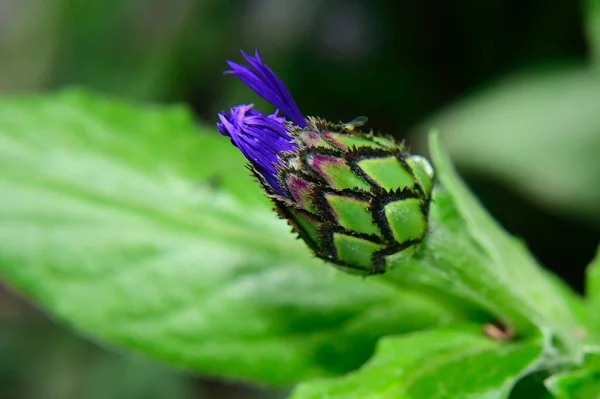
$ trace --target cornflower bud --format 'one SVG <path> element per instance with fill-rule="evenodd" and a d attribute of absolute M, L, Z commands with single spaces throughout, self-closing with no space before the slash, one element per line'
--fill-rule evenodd
<path fill-rule="evenodd" d="M 251 170 L 274 203 L 280 216 L 288 220 L 292 227 L 317 256 L 336 265 L 340 269 L 354 274 L 369 275 L 385 272 L 385 256 L 403 251 L 410 252 L 422 241 L 427 231 L 427 219 L 433 183 L 433 170 L 429 162 L 421 156 L 409 154 L 403 146 L 392 139 L 359 130 L 367 118 L 360 118 L 348 123 L 332 123 L 320 118 L 303 116 L 286 86 L 264 62 L 257 50 L 254 57 L 241 52 L 250 67 L 228 61 L 231 70 L 225 72 L 235 75 L 262 97 L 279 109 L 274 114 L 266 115 L 254 109 L 252 104 L 235 106 L 229 111 L 218 114 L 221 122 L 217 124 L 220 133 L 231 138 L 232 142 L 249 161 Z"/>

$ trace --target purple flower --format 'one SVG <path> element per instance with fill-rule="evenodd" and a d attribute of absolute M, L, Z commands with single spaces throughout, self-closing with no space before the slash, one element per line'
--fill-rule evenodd
<path fill-rule="evenodd" d="M 263 62 L 257 49 L 253 58 L 244 52 L 240 52 L 252 68 L 247 67 L 230 61 L 227 62 L 232 69 L 224 72 L 237 76 L 239 78 L 260 96 L 272 104 L 284 114 L 291 121 L 295 124 L 301 127 L 306 127 L 308 124 L 295 102 L 286 86 L 267 65 Z"/>
<path fill-rule="evenodd" d="M 223 112 L 219 114 L 221 122 L 217 124 L 219 132 L 223 135 L 231 137 L 232 142 L 263 176 L 271 186 L 282 195 L 284 194 L 278 183 L 276 166 L 279 162 L 278 154 L 287 151 L 294 151 L 296 147 L 287 131 L 285 123 L 285 118 L 277 116 L 277 112 L 268 116 L 252 108 L 253 104 L 234 106 L 229 113 Z"/>
<path fill-rule="evenodd" d="M 219 114 L 221 122 L 216 124 L 220 133 L 231 138 L 233 143 L 252 164 L 259 173 L 265 178 L 269 185 L 281 195 L 285 195 L 278 181 L 276 166 L 280 163 L 279 155 L 283 152 L 295 151 L 297 147 L 289 133 L 286 119 L 277 115 L 278 111 L 271 115 L 266 115 L 254 109 L 252 104 L 234 106 L 229 113 L 224 111 Z M 241 65 L 228 61 L 229 66 L 233 69 L 224 72 L 234 75 L 239 78 L 258 94 L 276 107 L 292 122 L 299 127 L 307 127 L 308 123 L 302 114 L 285 85 L 263 61 L 256 49 L 255 57 L 251 57 L 242 51 L 242 54 L 251 67 Z"/>

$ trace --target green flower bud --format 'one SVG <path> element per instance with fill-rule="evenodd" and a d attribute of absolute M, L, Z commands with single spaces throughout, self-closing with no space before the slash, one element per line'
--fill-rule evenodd
<path fill-rule="evenodd" d="M 335 264 L 341 269 L 356 274 L 367 275 L 385 272 L 385 255 L 410 253 L 423 239 L 427 230 L 427 220 L 433 182 L 433 169 L 426 159 L 408 154 L 403 147 L 390 139 L 359 132 L 354 129 L 364 123 L 363 117 L 347 124 L 333 124 L 321 119 L 304 117 L 285 85 L 264 62 L 257 51 L 254 57 L 241 52 L 251 67 L 229 62 L 230 70 L 226 72 L 238 77 L 262 97 L 278 108 L 286 116 L 280 116 L 278 112 L 268 115 L 254 109 L 252 104 L 239 105 L 219 114 L 220 121 L 217 126 L 221 134 L 230 138 L 249 161 L 251 169 L 275 204 L 280 215 L 288 220 L 298 234 L 319 257 Z"/>
<path fill-rule="evenodd" d="M 354 124 L 334 124 L 317 118 L 308 118 L 308 126 L 302 128 L 292 125 L 289 131 L 298 148 L 282 155 L 277 169 L 278 182 L 285 195 L 278 193 L 258 174 L 259 179 L 275 203 L 279 214 L 288 220 L 298 234 L 319 257 L 335 264 L 341 269 L 354 274 L 367 275 L 383 273 L 385 269 L 384 256 L 402 251 L 412 251 L 423 239 L 427 231 L 427 220 L 433 182 L 433 170 L 429 162 L 423 157 L 409 154 L 402 146 L 390 139 L 355 131 Z"/>

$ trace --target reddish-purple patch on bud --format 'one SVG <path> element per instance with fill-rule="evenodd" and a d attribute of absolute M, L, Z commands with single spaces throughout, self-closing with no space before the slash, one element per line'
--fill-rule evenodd
<path fill-rule="evenodd" d="M 329 142 L 325 139 L 324 135 L 314 131 L 310 130 L 303 130 L 297 133 L 297 137 L 298 141 L 308 147 L 315 147 L 319 146 L 327 148 L 333 148 Z"/>
<path fill-rule="evenodd" d="M 322 133 L 324 134 L 322 135 L 326 137 L 330 140 L 339 148 L 346 149 L 348 149 L 347 145 L 339 139 L 339 135 L 333 132 L 330 131 Z"/>
<path fill-rule="evenodd" d="M 320 153 L 312 154 L 307 157 L 307 164 L 315 171 L 318 176 L 326 181 L 332 188 L 339 189 L 349 189 L 356 188 L 369 189 L 370 187 L 362 178 L 353 173 L 350 167 L 343 158 L 337 157 L 333 155 L 328 155 Z"/>
<path fill-rule="evenodd" d="M 314 184 L 297 175 L 288 175 L 286 181 L 287 188 L 291 198 L 303 208 L 309 211 L 313 211 L 314 209 L 313 199 L 310 193 L 314 192 Z"/>
<path fill-rule="evenodd" d="M 334 183 L 331 176 L 329 176 L 329 172 L 337 167 L 343 167 L 345 164 L 344 160 L 342 159 L 326 155 L 316 154 L 309 157 L 308 162 L 311 167 L 321 176 L 325 178 L 329 183 Z"/>

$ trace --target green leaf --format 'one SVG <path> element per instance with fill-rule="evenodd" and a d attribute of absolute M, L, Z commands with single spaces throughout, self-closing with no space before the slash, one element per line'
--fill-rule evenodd
<path fill-rule="evenodd" d="M 0 99 L 0 274 L 11 286 L 78 331 L 97 340 L 144 353 L 202 372 L 262 383 L 289 384 L 308 377 L 334 375 L 359 367 L 370 355 L 379 336 L 415 330 L 450 321 L 450 314 L 428 299 L 379 281 L 349 277 L 313 258 L 306 247 L 289 232 L 289 227 L 272 213 L 271 207 L 243 166 L 244 161 L 227 139 L 197 127 L 186 109 L 180 107 L 134 106 L 76 90 L 52 96 L 25 96 Z"/>
<path fill-rule="evenodd" d="M 545 382 L 546 387 L 550 390 L 556 399 L 596 399 L 600 397 L 600 348 L 597 347 L 593 348 L 588 348 L 583 365 L 578 369 L 566 372 L 559 373 L 547 379 Z"/>
<path fill-rule="evenodd" d="M 548 381 L 548 387 L 552 392 L 555 398 L 560 399 L 597 399 L 600 395 L 600 370 L 580 370 L 562 374 Z"/>
<path fill-rule="evenodd" d="M 547 208 L 562 212 L 567 215 L 577 216 L 587 222 L 600 220 L 600 186 L 597 181 L 600 174 L 600 159 L 597 155 L 600 144 L 600 113 L 597 108 L 600 103 L 600 77 L 588 68 L 572 67 L 549 71 L 537 71 L 519 74 L 506 78 L 445 110 L 424 123 L 422 127 L 440 129 L 445 146 L 458 166 L 466 172 L 493 176 Z"/>
<path fill-rule="evenodd" d="M 538 342 L 501 343 L 487 338 L 476 328 L 463 328 L 461 329 L 442 329 L 412 333 L 401 337 L 389 337 L 381 340 L 374 357 L 358 371 L 337 379 L 326 379 L 299 385 L 290 398 L 295 399 L 316 399 L 320 398 L 337 399 L 372 399 L 471 398 L 506 398 L 517 380 L 534 367 L 542 354 L 542 345 Z"/>
<path fill-rule="evenodd" d="M 430 141 L 432 158 L 439 183 L 434 191 L 432 204 L 429 216 L 429 232 L 412 257 L 405 256 L 402 252 L 388 257 L 387 261 L 392 270 L 380 279 L 395 280 L 398 286 L 409 286 L 432 290 L 459 301 L 463 301 L 484 312 L 478 319 L 483 321 L 495 321 L 505 325 L 517 335 L 534 337 L 540 334 L 557 338 L 554 344 L 561 348 L 558 352 L 576 363 L 580 359 L 582 331 L 586 330 L 588 323 L 576 309 L 582 306 L 582 299 L 542 269 L 520 241 L 506 233 L 501 227 L 484 209 L 456 173 L 448 156 L 440 146 L 437 134 L 433 134 Z"/>
<path fill-rule="evenodd" d="M 598 339 L 600 339 L 600 247 L 599 247 L 595 257 L 587 268 L 586 273 L 586 291 L 588 303 L 588 310 L 594 324 L 594 331 Z"/>

